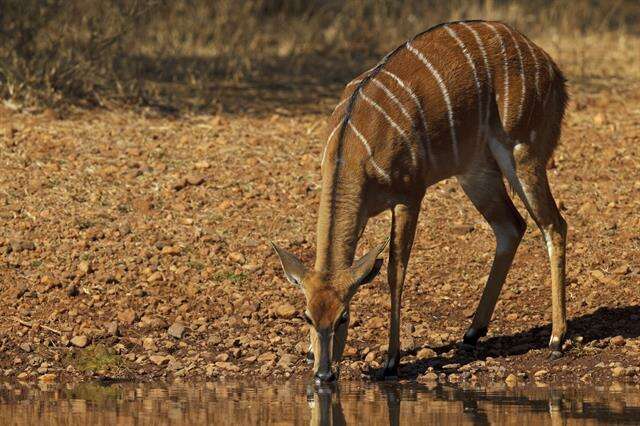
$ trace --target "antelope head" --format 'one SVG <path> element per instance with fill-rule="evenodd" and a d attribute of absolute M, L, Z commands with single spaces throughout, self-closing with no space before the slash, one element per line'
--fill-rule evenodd
<path fill-rule="evenodd" d="M 372 250 L 354 263 L 350 268 L 333 272 L 320 272 L 307 269 L 298 258 L 272 243 L 275 250 L 281 262 L 287 280 L 301 289 L 306 299 L 306 307 L 303 316 L 309 327 L 311 344 L 314 356 L 314 377 L 317 382 L 329 382 L 335 380 L 339 374 L 338 365 L 341 360 L 346 341 L 349 322 L 349 306 L 352 298 L 360 286 L 373 280 L 378 273 L 383 263 L 383 259 L 378 259 L 378 255 L 384 250 L 387 241 Z"/>

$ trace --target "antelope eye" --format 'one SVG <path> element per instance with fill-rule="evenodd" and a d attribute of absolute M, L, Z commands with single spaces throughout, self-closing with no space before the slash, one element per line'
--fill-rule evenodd
<path fill-rule="evenodd" d="M 303 318 L 307 324 L 312 325 L 312 321 L 309 316 L 308 316 L 305 311 L 305 313 L 303 313 Z"/>
<path fill-rule="evenodd" d="M 347 322 L 348 318 L 348 312 L 345 311 L 341 316 L 338 322 L 339 325 L 345 324 Z"/>

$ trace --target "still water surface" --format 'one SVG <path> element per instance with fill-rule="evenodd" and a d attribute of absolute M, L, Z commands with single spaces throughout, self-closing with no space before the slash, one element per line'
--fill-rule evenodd
<path fill-rule="evenodd" d="M 584 389 L 564 389 L 534 386 L 510 389 L 502 385 L 490 388 L 477 388 L 443 385 L 431 387 L 391 383 L 341 383 L 338 389 L 318 388 L 302 382 L 279 384 L 235 382 L 218 382 L 198 384 L 119 384 L 103 385 L 92 383 L 51 386 L 0 382 L 0 424 L 21 425 L 25 424 L 84 425 L 164 425 L 227 424 L 231 425 L 276 424 L 376 425 L 429 424 L 510 424 L 514 425 L 545 424 L 564 425 L 613 423 L 640 424 L 640 388 L 617 385 Z"/>

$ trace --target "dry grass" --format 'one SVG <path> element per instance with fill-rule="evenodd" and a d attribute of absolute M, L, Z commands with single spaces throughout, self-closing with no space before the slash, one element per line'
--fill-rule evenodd
<path fill-rule="evenodd" d="M 480 18 L 504 20 L 537 39 L 560 58 L 576 67 L 572 75 L 584 78 L 611 76 L 610 55 L 634 52 L 640 5 L 634 1 L 479 1 L 438 1 L 406 0 L 401 2 L 385 0 L 314 1 L 310 2 L 274 0 L 236 1 L 96 0 L 51 0 L 44 2 L 33 0 L 0 0 L 0 96 L 12 100 L 14 106 L 79 104 L 109 106 L 113 101 L 161 106 L 167 108 L 223 109 L 221 94 L 229 84 L 259 86 L 286 83 L 336 85 L 373 62 L 402 40 L 439 22 L 459 19 Z M 618 51 L 597 52 L 603 38 L 617 39 Z"/>

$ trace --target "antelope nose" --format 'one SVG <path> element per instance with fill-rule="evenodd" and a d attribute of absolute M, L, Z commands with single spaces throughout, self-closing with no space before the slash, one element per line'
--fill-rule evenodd
<path fill-rule="evenodd" d="M 322 372 L 317 372 L 315 375 L 316 380 L 324 383 L 331 382 L 335 380 L 335 375 L 330 371 L 320 371 Z"/>

